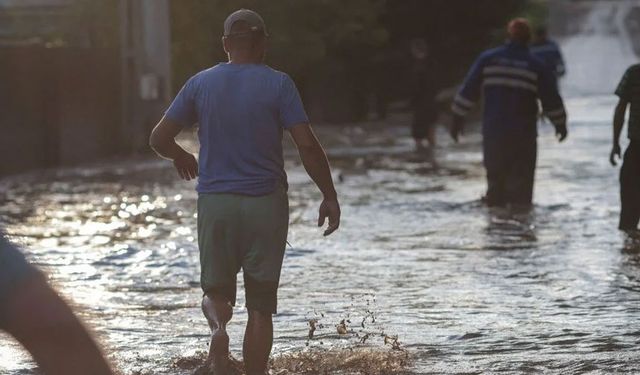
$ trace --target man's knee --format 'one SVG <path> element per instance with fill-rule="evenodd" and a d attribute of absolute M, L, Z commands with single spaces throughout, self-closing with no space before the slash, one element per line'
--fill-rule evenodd
<path fill-rule="evenodd" d="M 202 309 L 204 314 L 210 322 L 215 324 L 218 328 L 224 328 L 226 324 L 230 321 L 233 315 L 233 307 L 227 298 L 213 293 L 206 293 L 202 300 Z"/>
<path fill-rule="evenodd" d="M 271 323 L 272 321 L 272 313 L 265 311 L 263 311 L 248 309 L 248 313 L 249 319 L 254 321 L 258 323 Z"/>

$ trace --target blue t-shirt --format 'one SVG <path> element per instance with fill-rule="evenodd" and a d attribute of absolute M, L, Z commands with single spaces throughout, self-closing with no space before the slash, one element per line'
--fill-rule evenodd
<path fill-rule="evenodd" d="M 197 74 L 188 80 L 166 112 L 166 117 L 186 127 L 199 123 L 198 135 L 200 143 L 198 193 L 232 193 L 256 196 L 272 193 L 279 184 L 287 185 L 283 162 L 282 141 L 283 130 L 309 122 L 299 94 L 292 79 L 286 74 L 262 64 L 244 64 L 222 63 Z"/>

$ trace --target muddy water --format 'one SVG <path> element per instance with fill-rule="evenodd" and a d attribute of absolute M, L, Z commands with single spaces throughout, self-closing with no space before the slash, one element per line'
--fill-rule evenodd
<path fill-rule="evenodd" d="M 441 133 L 441 146 L 430 156 L 413 155 L 404 116 L 358 128 L 325 128 L 320 131 L 334 165 L 344 214 L 342 230 L 327 239 L 313 225 L 319 197 L 290 148 L 287 152 L 287 168 L 290 178 L 291 226 L 280 294 L 280 313 L 275 319 L 275 353 L 365 345 L 386 350 L 382 334 L 395 335 L 414 360 L 410 373 L 549 372 L 553 373 L 614 372 L 640 372 L 640 325 L 640 246 L 616 231 L 618 204 L 616 170 L 608 165 L 610 111 L 615 103 L 608 97 L 570 99 L 571 127 L 570 141 L 558 146 L 548 126 L 542 130 L 534 211 L 489 210 L 478 202 L 485 186 L 478 133 L 468 134 L 460 145 L 451 145 Z M 143 159 L 72 169 L 61 169 L 0 180 L 0 212 L 2 223 L 13 238 L 28 246 L 28 258 L 49 272 L 51 280 L 76 303 L 110 351 L 110 355 L 125 373 L 188 374 L 171 366 L 175 359 L 188 357 L 208 346 L 207 327 L 199 311 L 198 258 L 194 232 L 196 195 L 192 183 L 178 181 L 167 162 Z M 34 366 L 12 340 L 0 336 L 0 374 L 30 374 Z M 246 318 L 241 292 L 231 329 L 234 353 L 239 354 L 242 325 Z M 338 335 L 335 326 L 344 318 L 348 335 Z M 310 341 L 308 320 L 319 321 Z"/>

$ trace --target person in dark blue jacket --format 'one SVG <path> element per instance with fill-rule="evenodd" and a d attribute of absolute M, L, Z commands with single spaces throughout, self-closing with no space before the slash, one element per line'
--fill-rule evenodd
<path fill-rule="evenodd" d="M 510 22 L 508 26 L 509 41 L 503 46 L 483 52 L 472 66 L 452 105 L 453 119 L 451 134 L 456 143 L 463 129 L 463 119 L 484 93 L 483 139 L 484 164 L 487 172 L 488 190 L 485 199 L 489 206 L 502 206 L 508 204 L 529 206 L 532 202 L 534 177 L 537 154 L 537 135 L 538 99 L 542 104 L 544 114 L 555 127 L 557 137 L 561 143 L 567 137 L 566 114 L 563 101 L 557 89 L 556 78 L 542 62 L 531 54 L 528 47 L 531 35 L 529 24 L 526 20 L 519 18 Z"/>
<path fill-rule="evenodd" d="M 544 27 L 539 27 L 536 31 L 534 40 L 530 47 L 530 50 L 533 55 L 537 57 L 555 74 L 557 78 L 563 77 L 566 73 L 566 66 L 560 49 L 557 43 L 550 39 L 549 40 L 547 29 Z"/>

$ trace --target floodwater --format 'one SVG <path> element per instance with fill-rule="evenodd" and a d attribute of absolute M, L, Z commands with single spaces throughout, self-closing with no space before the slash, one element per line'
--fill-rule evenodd
<path fill-rule="evenodd" d="M 320 196 L 289 146 L 286 166 L 290 177 L 291 227 L 280 292 L 279 313 L 275 318 L 275 354 L 331 349 L 338 351 L 360 346 L 392 350 L 381 334 L 396 336 L 413 361 L 407 373 L 624 373 L 640 372 L 640 325 L 640 246 L 616 230 L 618 209 L 617 170 L 608 164 L 611 114 L 615 99 L 609 97 L 577 97 L 567 101 L 571 120 L 569 141 L 558 145 L 549 126 L 542 126 L 534 210 L 527 212 L 487 209 L 479 201 L 485 187 L 478 132 L 470 131 L 457 146 L 450 143 L 442 129 L 440 147 L 427 157 L 414 154 L 406 126 L 410 119 L 397 115 L 384 124 L 374 123 L 354 127 L 318 129 L 332 161 L 343 210 L 341 230 L 326 239 L 314 225 Z M 11 237 L 27 246 L 28 258 L 47 271 L 53 283 L 79 306 L 82 316 L 94 327 L 115 363 L 127 374 L 188 374 L 171 364 L 207 348 L 209 330 L 199 310 L 198 255 L 194 230 L 196 198 L 192 183 L 179 181 L 168 161 L 140 159 L 28 174 L 0 181 L 0 219 Z M 31 374 L 34 364 L 12 340 L 0 336 L 0 374 Z M 231 328 L 234 355 L 239 356 L 245 314 L 241 292 Z M 335 327 L 344 319 L 348 334 L 339 335 Z M 309 320 L 317 320 L 313 339 L 309 339 Z"/>

